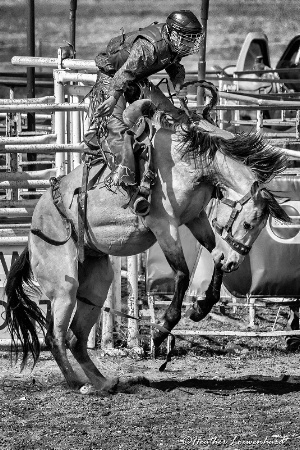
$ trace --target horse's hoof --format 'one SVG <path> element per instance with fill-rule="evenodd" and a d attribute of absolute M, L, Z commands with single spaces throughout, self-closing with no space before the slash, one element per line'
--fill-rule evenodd
<path fill-rule="evenodd" d="M 202 317 L 203 315 L 197 311 L 192 307 L 191 307 L 186 311 L 185 316 L 195 322 L 198 322 L 202 320 Z"/>
<path fill-rule="evenodd" d="M 96 390 L 93 385 L 89 384 L 86 384 L 82 386 L 79 390 L 80 394 L 84 395 L 88 395 L 92 394 L 96 392 Z"/>
<path fill-rule="evenodd" d="M 298 336 L 291 336 L 293 337 L 289 337 L 286 341 L 286 351 L 289 352 L 295 352 L 299 351 L 300 347 L 300 340 Z"/>
<path fill-rule="evenodd" d="M 211 310 L 212 306 L 207 302 L 204 300 L 202 301 L 198 301 L 191 307 L 186 311 L 185 316 L 195 322 L 198 322 L 204 319 L 208 314 Z"/>
<path fill-rule="evenodd" d="M 106 380 L 97 388 L 91 384 L 88 383 L 83 385 L 79 390 L 80 394 L 85 395 L 91 395 L 95 394 L 104 395 L 111 394 L 115 392 L 118 386 L 119 382 L 119 378 L 112 378 L 114 379 L 110 379 Z"/>

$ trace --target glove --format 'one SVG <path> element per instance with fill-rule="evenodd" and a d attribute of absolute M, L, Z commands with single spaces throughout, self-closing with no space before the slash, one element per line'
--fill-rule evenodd
<path fill-rule="evenodd" d="M 177 98 L 181 98 L 185 100 L 187 96 L 187 87 L 185 87 L 181 89 L 181 86 L 180 85 L 176 85 L 175 87 L 175 91 Z"/>
<path fill-rule="evenodd" d="M 96 111 L 95 116 L 96 117 L 110 116 L 113 112 L 115 106 L 117 102 L 117 100 L 115 97 L 111 96 L 106 100 L 98 107 Z"/>

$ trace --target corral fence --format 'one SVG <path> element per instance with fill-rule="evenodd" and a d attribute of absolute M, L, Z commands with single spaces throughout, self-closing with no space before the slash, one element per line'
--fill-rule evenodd
<path fill-rule="evenodd" d="M 57 58 L 25 57 L 16 56 L 11 60 L 14 65 L 26 67 L 46 67 L 53 70 L 53 96 L 28 99 L 14 99 L 12 88 L 10 98 L 0 100 L 0 119 L 5 119 L 5 136 L 0 137 L 0 156 L 2 164 L 0 171 L 0 256 L 2 267 L 0 274 L 0 293 L 5 283 L 5 277 L 11 264 L 27 243 L 32 213 L 38 199 L 49 186 L 49 177 L 67 174 L 81 163 L 81 156 L 83 149 L 82 139 L 89 126 L 89 101 L 88 94 L 96 80 L 97 69 L 93 61 L 63 59 L 60 51 Z M 291 159 L 299 159 L 299 120 L 300 102 L 297 98 L 291 101 L 266 99 L 252 96 L 241 95 L 237 92 L 224 92 L 224 77 L 218 77 L 221 103 L 216 107 L 215 118 L 222 129 L 232 125 L 236 127 L 247 124 L 261 132 L 265 126 L 273 125 L 275 119 L 265 119 L 263 111 L 281 111 L 280 121 L 276 119 L 276 125 L 290 126 L 288 132 L 271 133 L 267 136 L 273 144 L 284 148 Z M 121 258 L 111 257 L 115 278 L 110 290 L 105 306 L 108 310 L 121 311 L 121 278 L 125 278 L 128 286 L 127 314 L 142 319 L 141 307 L 138 297 L 138 283 L 144 255 L 128 257 L 123 268 Z M 108 350 L 114 347 L 117 335 L 121 333 L 121 318 L 103 310 L 101 324 L 101 347 Z M 139 347 L 139 321 L 128 318 L 126 336 L 127 346 L 134 348 Z M 28 113 L 34 114 L 38 123 L 44 123 L 32 131 L 24 130 L 24 122 Z M 150 320 L 155 321 L 155 294 L 147 292 Z M 197 105 L 197 92 L 188 92 L 189 107 L 199 110 L 203 107 Z M 255 112 L 256 119 L 240 120 L 239 111 Z M 5 322 L 0 325 L 0 330 L 3 334 L 0 343 L 7 344 L 9 338 L 5 333 Z M 45 309 L 45 315 L 49 310 L 49 300 L 42 297 L 39 301 L 40 306 Z M 93 328 L 89 341 L 89 346 L 94 348 L 97 329 Z M 286 119 L 284 111 L 294 111 L 294 117 Z M 300 334 L 296 331 L 283 331 L 276 335 Z M 199 332 L 194 334 L 211 335 L 217 332 Z M 6 300 L 0 300 L 0 307 L 4 310 Z M 250 311 L 250 319 L 253 320 L 254 305 Z M 248 336 L 254 336 L 253 332 L 242 332 Z M 189 75 L 189 79 L 197 79 L 197 75 Z M 229 336 L 234 332 L 218 332 Z M 230 119 L 226 118 L 225 113 L 230 112 Z M 180 330 L 183 335 L 189 332 Z M 33 159 L 28 155 L 36 155 Z"/>

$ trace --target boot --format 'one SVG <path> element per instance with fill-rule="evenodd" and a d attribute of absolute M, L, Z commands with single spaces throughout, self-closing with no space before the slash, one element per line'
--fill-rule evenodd
<path fill-rule="evenodd" d="M 98 141 L 97 133 L 97 129 L 95 128 L 96 129 L 91 129 L 86 132 L 83 138 L 83 141 L 84 143 L 90 150 L 95 151 L 99 150 L 100 148 Z"/>

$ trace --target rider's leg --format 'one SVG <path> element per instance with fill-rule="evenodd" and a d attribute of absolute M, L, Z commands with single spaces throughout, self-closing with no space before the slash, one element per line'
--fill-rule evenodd
<path fill-rule="evenodd" d="M 149 202 L 139 194 L 139 190 L 136 178 L 136 174 L 135 159 L 133 151 L 133 134 L 127 133 L 129 127 L 123 122 L 123 113 L 126 108 L 126 99 L 121 95 L 114 109 L 112 116 L 109 117 L 107 125 L 108 133 L 107 142 L 109 147 L 114 154 L 114 163 L 115 169 L 111 175 L 112 184 L 121 186 L 127 193 L 129 197 L 129 204 L 137 215 L 144 215 L 149 211 Z"/>

